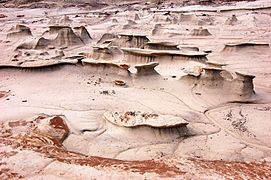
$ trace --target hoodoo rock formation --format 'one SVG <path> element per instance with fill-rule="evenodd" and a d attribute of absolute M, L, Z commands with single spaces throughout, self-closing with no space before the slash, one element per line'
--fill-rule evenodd
<path fill-rule="evenodd" d="M 271 85 L 270 16 L 271 2 L 265 0 L 243 1 L 208 0 L 190 1 L 102 1 L 40 1 L 17 0 L 13 1 L 1 1 L 0 44 L 0 179 L 199 179 L 271 179 Z"/>
<path fill-rule="evenodd" d="M 18 24 L 14 27 L 12 27 L 7 35 L 7 39 L 14 39 L 19 38 L 17 39 L 24 38 L 25 38 L 29 36 L 32 36 L 32 33 L 29 27 L 28 27 L 24 25 Z"/>
<path fill-rule="evenodd" d="M 208 31 L 209 30 L 202 27 L 201 27 L 197 29 L 193 29 L 191 32 L 191 35 L 194 36 L 209 36 L 212 34 Z"/>
<path fill-rule="evenodd" d="M 139 64 L 135 65 L 135 67 L 137 70 L 136 75 L 139 76 L 154 75 L 158 75 L 160 74 L 156 72 L 154 68 L 158 65 L 160 64 L 156 62 L 151 62 L 147 64 Z"/>

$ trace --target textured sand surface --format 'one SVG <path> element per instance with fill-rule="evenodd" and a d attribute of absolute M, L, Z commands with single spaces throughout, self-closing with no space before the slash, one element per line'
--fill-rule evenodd
<path fill-rule="evenodd" d="M 18 1 L 1 2 L 0 32 L 0 179 L 164 179 L 271 179 L 271 173 L 271 31 L 271 1 L 267 0 L 233 2 L 227 3 L 222 1 L 210 2 L 175 1 L 161 2 L 124 1 L 115 3 L 110 1 L 71 1 L 67 2 L 41 1 Z"/>

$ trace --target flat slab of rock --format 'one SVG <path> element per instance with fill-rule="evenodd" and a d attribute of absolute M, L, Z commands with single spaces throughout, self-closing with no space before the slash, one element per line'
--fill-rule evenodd
<path fill-rule="evenodd" d="M 124 127 L 127 127 L 132 128 L 130 127 L 146 126 L 158 128 L 180 127 L 190 124 L 187 121 L 180 117 L 178 117 L 171 115 L 159 115 L 154 113 L 146 112 L 134 111 L 130 111 L 128 112 L 108 112 L 104 113 L 104 118 L 108 121 L 116 125 Z"/>

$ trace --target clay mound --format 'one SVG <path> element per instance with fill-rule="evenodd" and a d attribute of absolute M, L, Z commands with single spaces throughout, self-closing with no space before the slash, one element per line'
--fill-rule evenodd
<path fill-rule="evenodd" d="M 135 14 L 134 21 L 139 21 L 140 19 L 139 15 L 137 14 Z"/>
<path fill-rule="evenodd" d="M 193 29 L 190 34 L 190 35 L 195 36 L 211 36 L 211 33 L 207 30 L 209 29 L 205 29 L 201 27 L 197 29 Z"/>
<path fill-rule="evenodd" d="M 30 41 L 24 42 L 16 47 L 15 51 L 21 49 L 35 49 L 36 45 L 38 41 L 36 40 L 32 40 Z"/>
<path fill-rule="evenodd" d="M 159 115 L 154 113 L 135 111 L 132 111 L 128 112 L 108 112 L 104 113 L 104 116 L 106 120 L 118 126 L 132 128 L 142 126 L 144 126 L 156 128 L 163 128 L 180 127 L 184 127 L 188 125 L 189 123 L 182 118 L 170 115 Z"/>
<path fill-rule="evenodd" d="M 127 29 L 134 28 L 132 27 L 138 24 L 132 20 L 128 20 L 127 24 L 123 25 L 123 29 Z"/>
<path fill-rule="evenodd" d="M 75 32 L 73 31 L 71 27 L 65 26 L 50 26 L 48 31 L 47 32 L 50 36 L 49 35 L 49 39 L 42 37 L 39 39 L 38 40 L 35 46 L 35 49 L 43 49 L 49 46 L 66 47 L 82 45 L 84 45 L 90 42 L 92 38 L 91 37 L 86 28 L 84 27 L 83 26 L 74 28 Z"/>
<path fill-rule="evenodd" d="M 38 40 L 35 47 L 33 48 L 38 49 L 44 49 L 48 47 L 48 46 L 52 44 L 51 40 L 43 38 L 42 36 L 39 40 L 38 38 Z M 21 47 L 19 48 L 27 47 L 29 47 L 25 45 L 21 45 L 17 48 Z"/>
<path fill-rule="evenodd" d="M 115 18 L 113 18 L 112 21 L 112 23 L 119 23 L 119 21 Z"/>
<path fill-rule="evenodd" d="M 84 43 L 81 39 L 81 38 L 76 35 L 70 27 L 64 27 L 60 26 L 62 27 L 55 27 L 51 28 L 54 30 L 51 32 L 58 32 L 58 33 L 55 39 L 47 39 L 43 38 L 43 37 L 39 39 L 35 47 L 37 49 L 43 49 L 49 46 L 66 47 L 82 45 L 84 45 Z"/>
<path fill-rule="evenodd" d="M 240 43 L 236 43 L 226 44 L 223 50 L 221 51 L 224 52 L 232 52 L 243 51 L 247 51 L 245 52 L 252 50 L 267 50 L 269 49 L 269 45 L 268 43 L 254 42 L 244 42 Z"/>
<path fill-rule="evenodd" d="M 97 44 L 102 44 L 107 41 L 111 41 L 116 38 L 117 38 L 117 35 L 109 33 L 104 33 L 106 34 L 103 34 L 101 38 L 99 39 L 101 40 L 98 40 Z"/>
<path fill-rule="evenodd" d="M 91 42 L 92 38 L 87 30 L 84 26 L 79 26 L 81 27 L 76 27 L 74 28 L 75 32 L 76 35 L 81 38 L 82 41 L 86 44 L 90 42 Z"/>
<path fill-rule="evenodd" d="M 120 34 L 116 40 L 115 38 L 112 42 L 112 45 L 120 47 L 137 48 L 142 48 L 149 40 L 147 36 L 143 35 L 126 34 Z"/>
<path fill-rule="evenodd" d="M 225 23 L 227 25 L 237 25 L 238 24 L 238 20 L 236 16 L 237 15 L 233 15 L 227 19 Z"/>
<path fill-rule="evenodd" d="M 155 25 L 151 33 L 153 35 L 161 34 L 163 32 L 162 25 L 160 24 L 155 24 Z"/>
<path fill-rule="evenodd" d="M 7 35 L 7 39 L 20 38 L 24 38 L 29 36 L 33 36 L 32 35 L 30 28 L 24 25 L 21 25 L 19 24 L 15 26 L 16 27 L 11 28 L 10 32 Z"/>
<path fill-rule="evenodd" d="M 95 59 L 100 60 L 98 59 L 103 60 L 112 60 L 123 54 L 119 47 L 115 46 L 109 46 L 109 44 L 104 44 L 106 45 L 94 46 L 93 49 L 92 58 Z"/>
<path fill-rule="evenodd" d="M 49 32 L 48 30 L 49 34 L 55 34 L 59 33 L 61 29 L 70 28 L 69 26 L 65 26 L 55 25 L 51 25 L 53 26 L 49 26 Z"/>
<path fill-rule="evenodd" d="M 151 63 L 143 64 L 139 64 L 135 65 L 136 70 L 137 68 L 136 76 L 146 76 L 155 75 L 159 75 L 159 74 L 154 68 L 160 64 L 156 62 L 149 62 Z"/>
<path fill-rule="evenodd" d="M 76 36 L 76 35 L 71 28 L 64 28 L 60 30 L 55 40 L 54 39 L 54 43 L 58 44 L 60 46 L 71 46 L 75 45 L 84 44 L 82 40 L 81 41 L 80 37 Z"/>
<path fill-rule="evenodd" d="M 89 69 L 91 73 L 95 73 L 100 74 L 98 73 L 104 74 L 106 71 L 106 74 L 111 74 L 124 77 L 130 77 L 130 72 L 127 70 L 131 67 L 129 65 L 121 63 L 114 63 L 106 61 L 90 59 L 84 59 L 83 58 L 82 63 L 85 69 Z"/>
<path fill-rule="evenodd" d="M 147 49 L 163 50 L 179 50 L 178 46 L 179 45 L 172 42 L 147 42 L 145 46 L 142 48 Z"/>
<path fill-rule="evenodd" d="M 172 24 L 178 24 L 179 22 L 179 21 L 177 17 L 173 17 L 173 19 L 171 21 Z"/>

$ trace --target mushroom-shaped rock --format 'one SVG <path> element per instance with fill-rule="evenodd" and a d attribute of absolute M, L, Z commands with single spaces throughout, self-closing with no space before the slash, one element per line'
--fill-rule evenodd
<path fill-rule="evenodd" d="M 144 45 L 144 49 L 149 49 L 164 50 L 179 50 L 178 46 L 179 45 L 172 42 L 147 42 L 145 46 Z"/>
<path fill-rule="evenodd" d="M 156 128 L 165 128 L 180 127 L 184 127 L 188 125 L 189 123 L 185 120 L 183 118 L 170 115 L 160 115 L 155 113 L 147 112 L 134 111 L 131 111 L 127 112 L 108 112 L 104 113 L 104 118 L 111 123 L 122 127 L 132 128 L 142 126 L 146 126 Z"/>
<path fill-rule="evenodd" d="M 243 96 L 250 96 L 254 94 L 254 90 L 253 79 L 256 77 L 253 75 L 244 74 L 240 72 L 236 72 L 236 76 L 237 76 L 235 80 L 237 86 L 235 87 L 237 87 L 237 91 L 240 91 L 240 94 Z"/>
<path fill-rule="evenodd" d="M 204 70 L 204 74 L 201 77 L 205 79 L 214 80 L 223 80 L 223 77 L 219 74 L 224 70 L 220 68 L 210 67 L 204 67 L 203 70 Z"/>
<path fill-rule="evenodd" d="M 137 70 L 137 71 L 136 75 L 139 76 L 157 75 L 159 75 L 159 74 L 154 68 L 158 65 L 160 64 L 156 62 L 151 62 L 146 64 L 141 64 L 135 65 L 135 67 Z"/>

